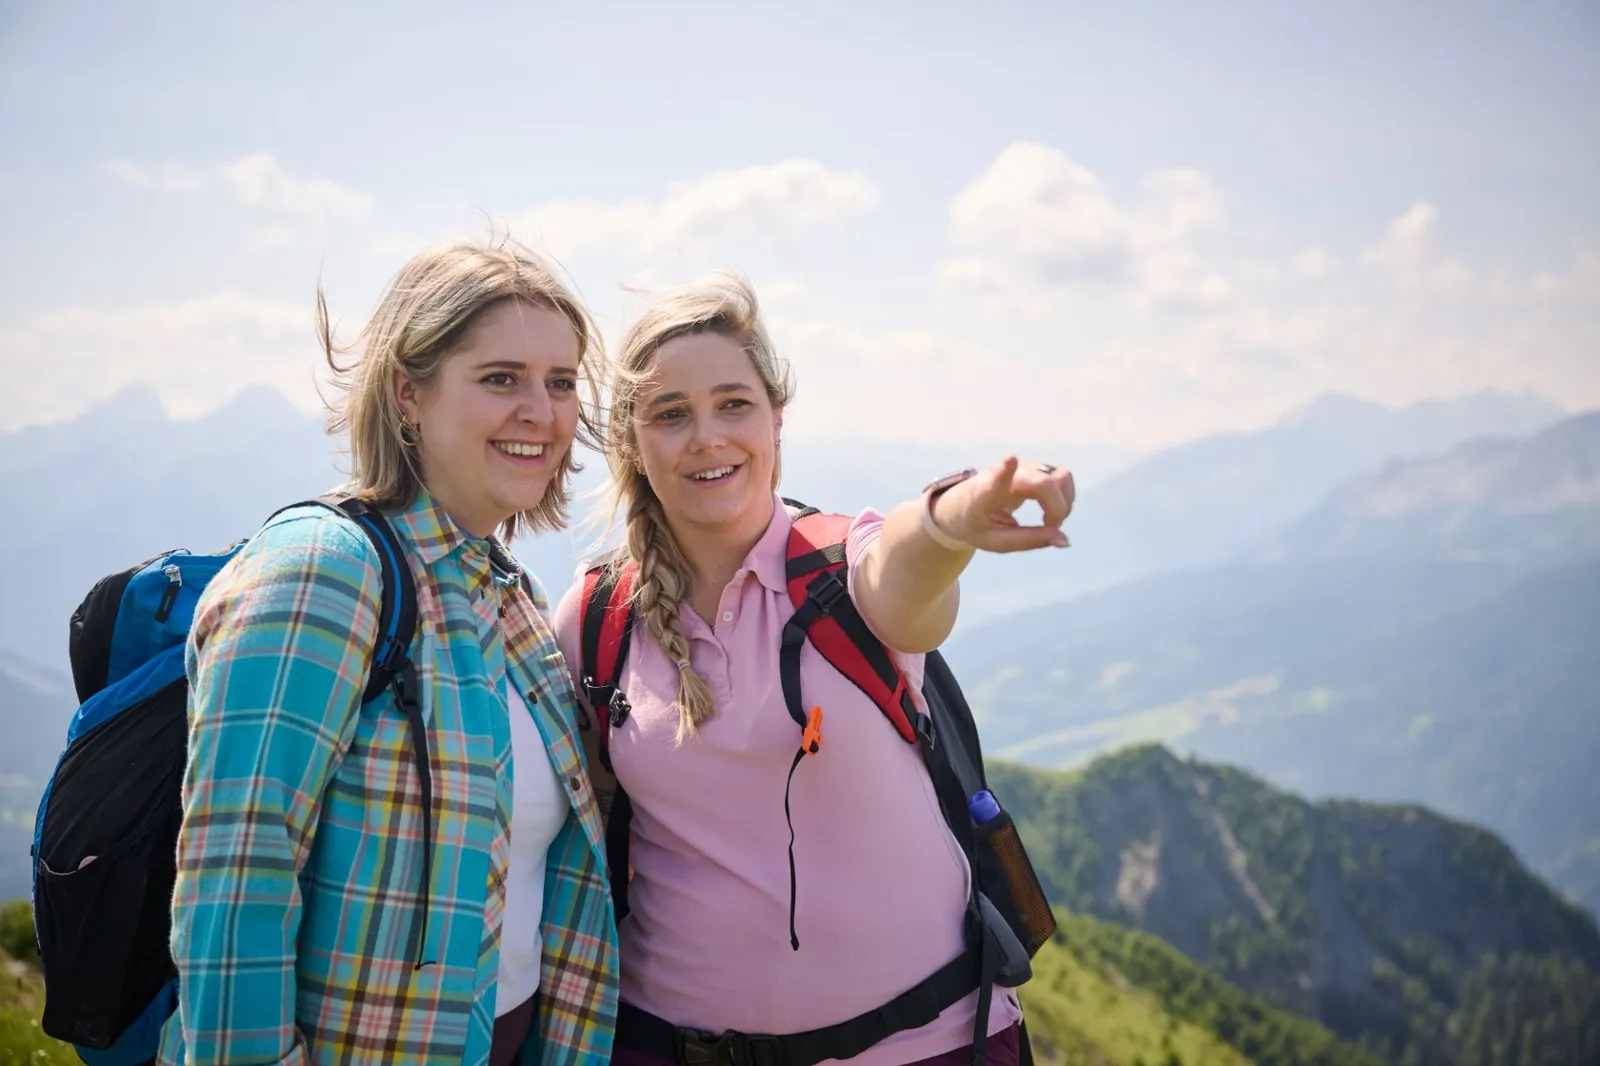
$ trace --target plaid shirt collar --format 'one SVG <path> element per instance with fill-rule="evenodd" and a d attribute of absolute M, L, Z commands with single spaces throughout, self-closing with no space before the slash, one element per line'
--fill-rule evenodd
<path fill-rule="evenodd" d="M 421 488 L 411 502 L 389 516 L 395 527 L 409 538 L 424 567 L 430 567 L 460 549 L 462 564 L 470 583 L 475 587 L 492 579 L 503 588 L 522 581 L 522 569 L 495 537 L 477 538 L 468 533 L 443 509 L 425 488 Z"/>

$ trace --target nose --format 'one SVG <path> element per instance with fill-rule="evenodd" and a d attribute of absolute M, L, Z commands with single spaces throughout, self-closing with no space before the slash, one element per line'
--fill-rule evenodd
<path fill-rule="evenodd" d="M 548 391 L 543 381 L 532 380 L 520 391 L 517 416 L 520 421 L 539 426 L 548 424 L 553 419 L 553 408 Z"/>
<path fill-rule="evenodd" d="M 715 418 L 695 417 L 690 443 L 691 450 L 698 452 L 711 451 L 723 445 L 726 440 L 726 434 Z"/>

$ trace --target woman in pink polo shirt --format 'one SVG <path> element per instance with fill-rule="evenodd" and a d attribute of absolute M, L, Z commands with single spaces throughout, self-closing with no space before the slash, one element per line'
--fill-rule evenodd
<path fill-rule="evenodd" d="M 961 955 L 970 875 L 916 746 L 903 741 L 873 702 L 807 644 L 801 651 L 800 678 L 806 705 L 823 707 L 826 739 L 818 756 L 795 763 L 799 729 L 786 707 L 779 671 L 780 634 L 795 610 L 785 587 L 790 515 L 778 495 L 782 416 L 793 386 L 759 319 L 755 295 L 742 280 L 722 275 L 659 300 L 628 330 L 614 371 L 606 447 L 617 505 L 626 516 L 627 553 L 639 564 L 630 650 L 617 686 L 632 709 L 609 735 L 610 779 L 592 750 L 590 762 L 603 810 L 619 780 L 633 805 L 629 913 L 620 924 L 622 1005 L 613 1059 L 615 1066 L 694 1066 L 725 1054 L 737 1066 L 803 1066 L 844 1057 L 864 1066 L 971 1062 L 978 1019 L 976 991 L 921 1024 L 855 1049 L 861 1025 L 840 1025 L 881 1008 Z M 969 477 L 947 479 L 887 513 L 866 510 L 851 524 L 846 547 L 850 594 L 873 632 L 891 649 L 915 692 L 921 688 L 923 655 L 946 639 L 957 617 L 957 578 L 976 550 L 1019 551 L 1067 544 L 1059 527 L 1071 510 L 1074 484 L 1067 471 L 1012 458 Z M 997 1066 L 1016 1066 L 1021 1012 L 1011 991 L 995 989 L 984 1033 L 986 1059 Z M 557 633 L 570 669 L 579 673 L 582 580 L 556 610 Z M 1012 514 L 1028 498 L 1040 503 L 1044 524 L 1023 527 Z M 786 1045 L 722 1034 L 810 1035 Z"/>

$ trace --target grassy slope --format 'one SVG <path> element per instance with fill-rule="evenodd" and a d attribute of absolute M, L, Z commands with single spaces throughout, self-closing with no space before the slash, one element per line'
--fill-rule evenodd
<path fill-rule="evenodd" d="M 69 1046 L 44 1036 L 37 1022 L 43 1006 L 42 979 L 34 967 L 0 952 L 0 1066 L 81 1066 L 80 1060 Z"/>
<path fill-rule="evenodd" d="M 1034 961 L 1035 976 L 1021 994 L 1037 1061 L 1058 1066 L 1160 1066 L 1175 1060 L 1187 1066 L 1252 1066 L 1251 1062 L 1202 1027 L 1179 1021 L 1165 1012 L 1155 998 L 1121 981 L 1113 972 L 1084 960 L 1057 941 L 1045 945 Z"/>

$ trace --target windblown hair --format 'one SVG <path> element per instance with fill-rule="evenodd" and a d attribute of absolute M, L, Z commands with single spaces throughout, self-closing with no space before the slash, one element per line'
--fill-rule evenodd
<path fill-rule="evenodd" d="M 425 251 L 408 262 L 395 277 L 355 343 L 345 346 L 335 344 L 323 290 L 318 285 L 316 313 L 317 335 L 342 396 L 329 406 L 328 432 L 348 432 L 352 494 L 379 507 L 409 506 L 424 486 L 415 451 L 402 438 L 400 409 L 393 384 L 396 369 L 419 385 L 431 379 L 466 340 L 488 308 L 511 298 L 562 313 L 577 334 L 582 390 L 577 441 L 598 448 L 596 363 L 604 362 L 597 329 L 588 312 L 544 258 L 508 241 L 492 245 L 462 242 Z M 565 528 L 572 474 L 581 468 L 571 447 L 540 503 L 508 518 L 499 531 L 506 542 L 518 534 Z M 356 359 L 341 363 L 341 357 L 360 350 Z"/>
<path fill-rule="evenodd" d="M 632 590 L 636 610 L 647 631 L 679 668 L 679 743 L 713 715 L 716 703 L 705 681 L 690 666 L 690 650 L 679 612 L 693 579 L 689 563 L 670 530 L 663 508 L 645 473 L 639 453 L 635 417 L 639 392 L 650 380 L 656 354 L 667 341 L 704 331 L 724 336 L 743 347 L 774 408 L 781 410 L 791 399 L 795 388 L 788 365 L 778 356 L 760 319 L 757 297 L 747 281 L 736 275 L 719 272 L 700 282 L 664 294 L 628 329 L 610 373 L 610 404 L 604 440 L 611 477 L 612 515 L 622 511 L 626 517 L 627 554 L 640 567 Z M 773 473 L 776 487 L 781 458 Z"/>

